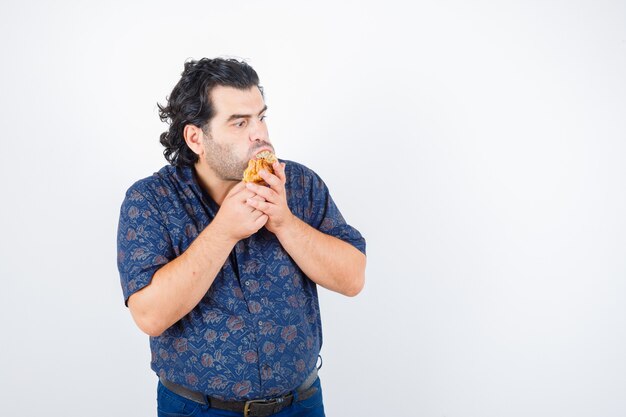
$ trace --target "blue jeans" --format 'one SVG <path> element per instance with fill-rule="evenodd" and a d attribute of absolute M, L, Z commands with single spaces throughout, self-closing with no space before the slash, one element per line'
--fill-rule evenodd
<path fill-rule="evenodd" d="M 158 417 L 240 417 L 244 414 L 240 413 L 212 408 L 207 405 L 203 405 L 191 400 L 185 398 L 169 390 L 159 382 L 157 392 L 157 405 Z M 325 417 L 320 379 L 318 377 L 312 386 L 317 387 L 317 392 L 310 397 L 302 401 L 296 401 L 290 406 L 273 415 L 272 417 Z"/>

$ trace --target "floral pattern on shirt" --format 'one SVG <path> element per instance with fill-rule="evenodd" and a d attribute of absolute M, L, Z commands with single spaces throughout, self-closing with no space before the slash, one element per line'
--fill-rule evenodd
<path fill-rule="evenodd" d="M 274 234 L 263 228 L 256 233 L 237 243 L 206 294 L 194 309 L 158 337 L 150 337 L 151 367 L 157 374 L 183 386 L 220 398 L 239 400 L 273 397 L 292 390 L 299 385 L 314 367 L 322 344 L 322 332 L 316 284 L 305 275 L 284 249 Z M 148 285 L 157 270 L 183 253 L 214 217 L 219 207 L 199 185 L 193 168 L 168 166 L 149 177 L 138 181 L 130 187 L 121 206 L 118 230 L 118 266 L 125 303 L 132 294 Z M 358 231 L 346 223 L 331 197 L 325 184 L 313 171 L 298 163 L 286 161 L 288 203 L 293 214 L 322 232 L 346 241 L 365 253 L 365 241 Z"/>

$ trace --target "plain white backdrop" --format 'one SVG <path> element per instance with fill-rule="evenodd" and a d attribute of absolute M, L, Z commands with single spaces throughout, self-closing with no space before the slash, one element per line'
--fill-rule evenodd
<path fill-rule="evenodd" d="M 410 2 L 392 1 L 86 2 L 2 1 L 0 17 L 0 111 L 2 126 L 0 277 L 0 413 L 5 416 L 156 416 L 156 378 L 149 367 L 149 339 L 136 328 L 123 301 L 116 264 L 116 231 L 120 205 L 127 187 L 166 164 L 157 136 L 167 127 L 158 120 L 156 102 L 164 102 L 189 58 L 228 56 L 246 59 L 258 72 L 267 95 L 269 132 L 279 156 L 303 163 L 321 174 L 346 219 L 363 233 L 369 246 L 366 290 L 353 300 L 321 290 L 324 335 L 322 379 L 328 416 L 522 417 L 531 416 L 625 416 L 626 408 L 626 4 L 616 1 L 454 1 Z"/>

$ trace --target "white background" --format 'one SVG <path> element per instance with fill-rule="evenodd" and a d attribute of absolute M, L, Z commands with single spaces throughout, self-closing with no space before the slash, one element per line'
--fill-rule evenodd
<path fill-rule="evenodd" d="M 419 2 L 379 1 L 89 2 L 77 1 L 2 2 L 0 16 L 0 101 L 2 157 L 0 336 L 0 413 L 5 416 L 156 416 L 156 378 L 149 368 L 149 340 L 135 326 L 124 304 L 116 264 L 116 231 L 120 205 L 127 187 L 166 164 L 157 136 L 167 127 L 158 120 L 156 102 L 163 102 L 180 76 L 185 59 L 228 55 L 246 59 L 258 72 L 266 92 L 271 137 L 280 157 L 302 162 L 322 175 L 344 215 L 368 241 L 367 285 L 356 299 L 321 291 L 324 337 L 322 378 L 328 416 L 626 416 L 626 4 L 617 1 Z"/>

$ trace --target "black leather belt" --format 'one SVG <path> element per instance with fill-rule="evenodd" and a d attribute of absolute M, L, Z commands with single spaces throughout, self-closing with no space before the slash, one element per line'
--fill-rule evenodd
<path fill-rule="evenodd" d="M 294 399 L 294 393 L 292 392 L 276 398 L 242 401 L 224 401 L 190 389 L 167 380 L 161 377 L 160 381 L 167 389 L 185 398 L 203 405 L 208 405 L 213 408 L 241 413 L 246 417 L 266 417 L 279 412 L 293 403 Z M 317 388 L 312 386 L 317 378 L 317 369 L 314 369 L 304 382 L 296 389 L 297 395 L 297 401 L 305 400 L 317 392 Z"/>

